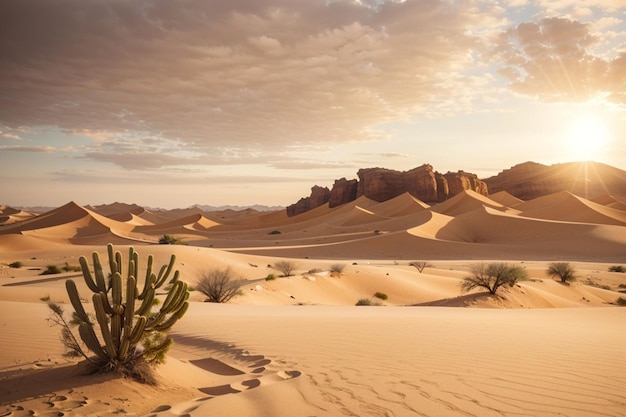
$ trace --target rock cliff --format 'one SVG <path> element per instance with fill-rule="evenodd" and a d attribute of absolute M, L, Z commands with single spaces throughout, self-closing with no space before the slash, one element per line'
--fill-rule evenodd
<path fill-rule="evenodd" d="M 528 200 L 558 192 L 567 191 L 582 197 L 590 199 L 599 196 L 608 194 L 619 195 L 626 195 L 626 171 L 603 164 L 594 162 L 576 162 L 556 164 L 549 166 L 533 162 L 526 162 L 514 166 L 501 172 L 497 175 L 483 180 L 488 186 L 490 193 L 505 191 L 522 200 Z"/>
<path fill-rule="evenodd" d="M 487 186 L 474 174 L 461 171 L 441 174 L 433 170 L 431 165 L 426 164 L 408 171 L 399 171 L 382 168 L 372 168 L 360 169 L 357 173 L 358 179 L 348 180 L 344 178 L 336 180 L 331 190 L 317 186 L 313 187 L 310 196 L 301 199 L 296 203 L 287 207 L 287 215 L 294 216 L 329 202 L 329 207 L 335 207 L 354 200 L 361 196 L 380 202 L 388 200 L 407 192 L 422 201 L 430 204 L 443 201 L 464 190 L 471 190 L 484 195 L 488 193 Z"/>
<path fill-rule="evenodd" d="M 291 205 L 286 208 L 288 216 L 293 216 L 307 211 L 322 205 L 328 202 L 331 194 L 331 191 L 326 187 L 321 187 L 316 185 L 311 188 L 311 193 L 309 197 L 302 198 L 296 203 Z"/>

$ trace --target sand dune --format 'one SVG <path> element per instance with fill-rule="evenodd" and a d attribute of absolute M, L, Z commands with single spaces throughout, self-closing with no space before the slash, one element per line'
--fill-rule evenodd
<path fill-rule="evenodd" d="M 283 417 L 355 415 L 362 416 L 626 416 L 625 310 L 615 305 L 626 285 L 626 274 L 608 271 L 609 266 L 626 264 L 626 227 L 619 199 L 609 196 L 590 201 L 564 192 L 523 203 L 504 192 L 485 197 L 468 191 L 432 208 L 407 194 L 382 203 L 363 198 L 339 207 L 323 206 L 291 218 L 285 212 L 203 213 L 193 209 L 159 213 L 118 203 L 92 209 L 72 203 L 40 215 L 0 227 L 0 317 L 4 346 L 0 351 L 0 416 L 46 415 L 91 416 L 139 415 L 155 417 L 222 415 Z M 213 268 L 231 267 L 235 276 L 245 280 L 240 294 L 225 305 L 204 304 L 204 296 L 195 290 L 190 296 L 191 309 L 172 331 L 176 342 L 165 365 L 158 369 L 159 386 L 152 387 L 106 375 L 84 376 L 76 362 L 63 357 L 58 328 L 48 326 L 46 306 L 38 299 L 48 296 L 70 310 L 64 280 L 76 279 L 82 295 L 89 293 L 78 272 L 39 276 L 48 265 L 78 265 L 78 256 L 103 251 L 109 241 L 125 252 L 131 244 L 140 252 L 140 271 L 144 271 L 146 254 L 153 253 L 157 264 L 166 262 L 172 252 L 184 280 L 194 287 L 203 273 Z M 527 269 L 530 279 L 501 289 L 497 298 L 479 290 L 462 294 L 460 284 L 474 262 L 505 260 Z M 568 261 L 576 268 L 578 280 L 566 286 L 546 276 L 545 269 L 551 261 Z M 174 234 L 189 245 L 155 245 L 162 234 Z M 275 265 L 286 258 L 294 263 L 294 276 L 283 277 Z M 380 303 L 381 307 L 355 307 L 361 298 Z M 422 273 L 409 264 L 411 260 L 428 262 Z M 22 268 L 8 268 L 15 260 L 22 263 Z"/>
<path fill-rule="evenodd" d="M 479 194 L 470 190 L 465 190 L 446 201 L 435 205 L 431 209 L 432 211 L 451 216 L 460 215 L 484 206 L 505 210 L 503 205 L 494 201 L 489 198 Z"/>
<path fill-rule="evenodd" d="M 544 219 L 588 223 L 626 225 L 626 211 L 622 211 L 615 208 L 605 206 L 574 195 L 568 192 L 562 192 L 555 194 L 542 197 L 517 205 L 516 209 L 520 210 L 522 216 Z"/>
<path fill-rule="evenodd" d="M 524 202 L 524 201 L 516 197 L 505 191 L 499 191 L 499 192 L 492 194 L 488 196 L 491 200 L 504 206 L 510 207 L 514 207 Z"/>
<path fill-rule="evenodd" d="M 13 208 L 8 206 L 0 205 L 0 226 L 7 225 L 26 220 L 34 216 L 34 214 L 29 212 Z"/>

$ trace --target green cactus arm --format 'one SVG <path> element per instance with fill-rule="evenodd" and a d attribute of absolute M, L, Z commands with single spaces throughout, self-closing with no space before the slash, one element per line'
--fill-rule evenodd
<path fill-rule="evenodd" d="M 126 303 L 124 309 L 125 316 L 124 319 L 125 332 L 133 326 L 133 322 L 135 311 L 136 293 L 137 295 L 136 281 L 135 277 L 131 276 L 127 277 L 126 290 Z"/>
<path fill-rule="evenodd" d="M 131 344 L 130 345 L 130 340 L 126 338 L 122 338 L 118 352 L 118 357 L 121 361 L 126 360 Z"/>
<path fill-rule="evenodd" d="M 154 284 L 156 281 L 156 275 L 153 273 L 149 274 L 151 275 L 146 276 L 143 289 L 141 293 L 138 297 L 139 300 L 143 300 L 151 289 L 155 289 Z"/>
<path fill-rule="evenodd" d="M 92 292 L 97 292 L 99 291 L 98 287 L 91 274 L 89 270 L 89 266 L 85 257 L 81 256 L 79 259 L 79 261 L 84 280 L 87 285 Z"/>
<path fill-rule="evenodd" d="M 98 290 L 94 292 L 101 292 L 99 291 L 105 292 L 107 291 L 105 278 L 101 262 L 99 256 L 98 252 L 94 251 L 92 255 L 96 285 L 98 286 Z"/>
<path fill-rule="evenodd" d="M 112 300 L 112 305 L 114 309 L 118 306 L 122 304 L 122 292 L 123 292 L 121 275 L 117 272 L 113 274 L 111 283 L 112 293 L 111 292 Z"/>
<path fill-rule="evenodd" d="M 184 302 L 180 308 L 166 320 L 159 324 L 154 327 L 154 330 L 163 332 L 164 331 L 168 331 L 187 311 L 189 307 L 189 302 Z"/>
<path fill-rule="evenodd" d="M 112 305 L 111 305 L 107 296 L 106 293 L 102 292 L 98 293 L 103 295 L 102 300 L 102 301 L 105 312 L 107 315 L 111 315 L 114 314 L 114 310 Z"/>
<path fill-rule="evenodd" d="M 128 260 L 128 271 L 127 276 L 132 276 L 137 277 L 135 270 L 136 263 L 134 247 L 130 245 L 129 249 Z"/>
<path fill-rule="evenodd" d="M 93 295 L 93 300 L 95 312 L 104 342 L 105 352 L 110 359 L 114 359 L 117 358 L 117 353 L 112 337 L 107 320 L 107 315 L 105 311 L 103 299 L 106 299 L 106 295 L 103 293 L 98 293 Z"/>
<path fill-rule="evenodd" d="M 161 310 L 167 313 L 173 311 L 177 306 L 179 307 L 184 301 L 187 290 L 187 284 L 182 281 L 177 281 L 172 287 L 169 292 L 167 297 L 162 306 Z"/>
<path fill-rule="evenodd" d="M 145 297 L 143 299 L 141 304 L 137 310 L 135 311 L 135 315 L 144 316 L 149 313 L 152 307 L 155 294 L 155 290 L 153 285 L 148 290 Z"/>
<path fill-rule="evenodd" d="M 115 314 L 111 316 L 110 324 L 111 326 L 110 330 L 112 343 L 113 343 L 113 347 L 116 353 L 116 357 L 119 359 L 123 359 L 123 357 L 119 356 L 119 353 L 122 336 L 123 320 L 123 314 Z"/>
<path fill-rule="evenodd" d="M 153 274 L 153 272 L 152 271 L 154 258 L 152 254 L 151 254 L 149 255 L 148 256 L 147 263 L 146 278 L 146 282 Z"/>
<path fill-rule="evenodd" d="M 118 267 L 115 261 L 115 255 L 113 249 L 113 245 L 109 243 L 108 245 L 107 243 L 107 250 L 109 262 L 109 265 L 111 274 L 112 274 L 118 271 Z"/>
<path fill-rule="evenodd" d="M 161 323 L 165 318 L 167 314 L 167 313 L 161 310 L 157 313 L 157 314 L 148 320 L 145 327 L 145 331 L 151 331 L 155 328 L 154 327 Z"/>
<path fill-rule="evenodd" d="M 129 335 L 128 339 L 131 345 L 134 345 L 138 343 L 143 335 L 147 322 L 146 317 L 142 316 L 137 318 L 136 323 Z"/>
<path fill-rule="evenodd" d="M 121 275 L 122 273 L 122 269 L 123 263 L 122 256 L 120 251 L 116 251 L 115 254 L 115 262 L 117 266 L 117 268 L 116 272 L 119 272 Z"/>
<path fill-rule="evenodd" d="M 79 319 L 86 323 L 90 323 L 90 319 L 85 311 L 79 296 L 78 291 L 76 285 L 74 281 L 69 278 L 66 282 L 66 289 L 71 303 Z"/>
<path fill-rule="evenodd" d="M 82 340 L 85 344 L 89 350 L 96 354 L 99 358 L 105 361 L 109 361 L 109 358 L 102 348 L 98 339 L 94 331 L 92 326 L 86 323 L 81 323 L 79 326 L 79 334 Z"/>
<path fill-rule="evenodd" d="M 173 285 L 166 298 L 157 315 L 148 321 L 146 326 L 146 330 L 151 330 L 160 324 L 161 324 L 168 314 L 172 314 L 179 310 L 185 301 L 187 294 L 187 284 L 182 281 L 179 281 Z"/>
<path fill-rule="evenodd" d="M 177 270 L 176 270 L 172 278 L 169 282 L 170 284 L 174 284 L 174 283 L 178 282 L 180 275 L 179 271 Z"/>
<path fill-rule="evenodd" d="M 160 288 L 166 281 L 173 268 L 175 261 L 176 257 L 173 253 L 170 258 L 169 264 L 166 267 L 165 265 L 161 268 L 156 282 L 155 285 L 156 288 Z"/>

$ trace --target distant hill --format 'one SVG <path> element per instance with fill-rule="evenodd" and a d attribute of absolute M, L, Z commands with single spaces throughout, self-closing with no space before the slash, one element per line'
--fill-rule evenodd
<path fill-rule="evenodd" d="M 563 191 L 567 191 L 582 197 L 590 199 L 608 194 L 626 196 L 626 171 L 605 164 L 594 162 L 576 162 L 556 164 L 549 166 L 533 162 L 526 162 L 514 166 L 501 172 L 497 175 L 483 180 L 487 185 L 490 195 L 501 191 L 505 191 L 521 200 L 529 200 L 539 197 Z"/>
<path fill-rule="evenodd" d="M 255 205 L 248 206 L 228 205 L 217 206 L 205 205 L 201 205 L 197 204 L 190 207 L 191 208 L 197 208 L 203 211 L 203 212 L 222 211 L 230 210 L 237 211 L 249 210 L 250 209 L 257 211 L 277 211 L 285 208 L 282 206 L 277 206 Z"/>

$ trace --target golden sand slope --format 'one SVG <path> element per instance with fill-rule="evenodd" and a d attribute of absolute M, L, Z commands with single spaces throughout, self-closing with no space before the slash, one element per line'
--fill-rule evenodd
<path fill-rule="evenodd" d="M 624 360 L 626 309 L 614 305 L 626 285 L 626 274 L 606 271 L 610 265 L 626 265 L 626 228 L 617 198 L 608 198 L 592 202 L 566 193 L 522 203 L 502 193 L 491 198 L 466 193 L 432 208 L 405 194 L 382 204 L 362 198 L 333 210 L 326 205 L 289 219 L 284 213 L 201 213 L 186 210 L 155 214 L 131 206 L 127 212 L 112 211 L 108 217 L 73 203 L 25 221 L 0 226 L 0 323 L 3 345 L 0 351 L 0 416 L 97 416 L 142 415 L 153 417 L 222 415 L 247 416 L 626 416 L 626 366 Z M 78 256 L 104 250 L 108 241 L 125 251 L 132 243 L 144 257 L 153 252 L 157 264 L 164 263 L 174 252 L 183 278 L 193 286 L 206 269 L 229 266 L 246 281 L 241 294 L 226 305 L 203 304 L 203 295 L 193 291 L 190 310 L 174 330 L 175 344 L 167 364 L 159 369 L 160 386 L 150 387 L 110 376 L 83 376 L 79 367 L 63 358 L 58 328 L 48 327 L 46 306 L 38 299 L 47 295 L 70 309 L 63 284 L 68 277 L 77 280 L 82 294 L 88 293 L 77 272 L 40 276 L 47 265 L 78 265 Z M 473 262 L 504 259 L 525 267 L 532 279 L 501 289 L 499 298 L 477 291 L 461 295 L 460 284 Z M 578 272 L 578 281 L 566 286 L 545 276 L 548 261 L 569 260 Z M 269 274 L 281 275 L 272 265 L 288 256 L 296 266 L 294 276 L 265 280 Z M 354 307 L 357 299 L 375 299 L 375 292 L 387 295 L 382 307 Z M 165 233 L 184 238 L 189 246 L 153 244 Z M 426 259 L 431 264 L 420 273 L 408 263 Z M 333 263 L 344 268 L 341 274 L 330 273 Z M 22 268 L 8 268 L 9 262 L 22 261 Z"/>

